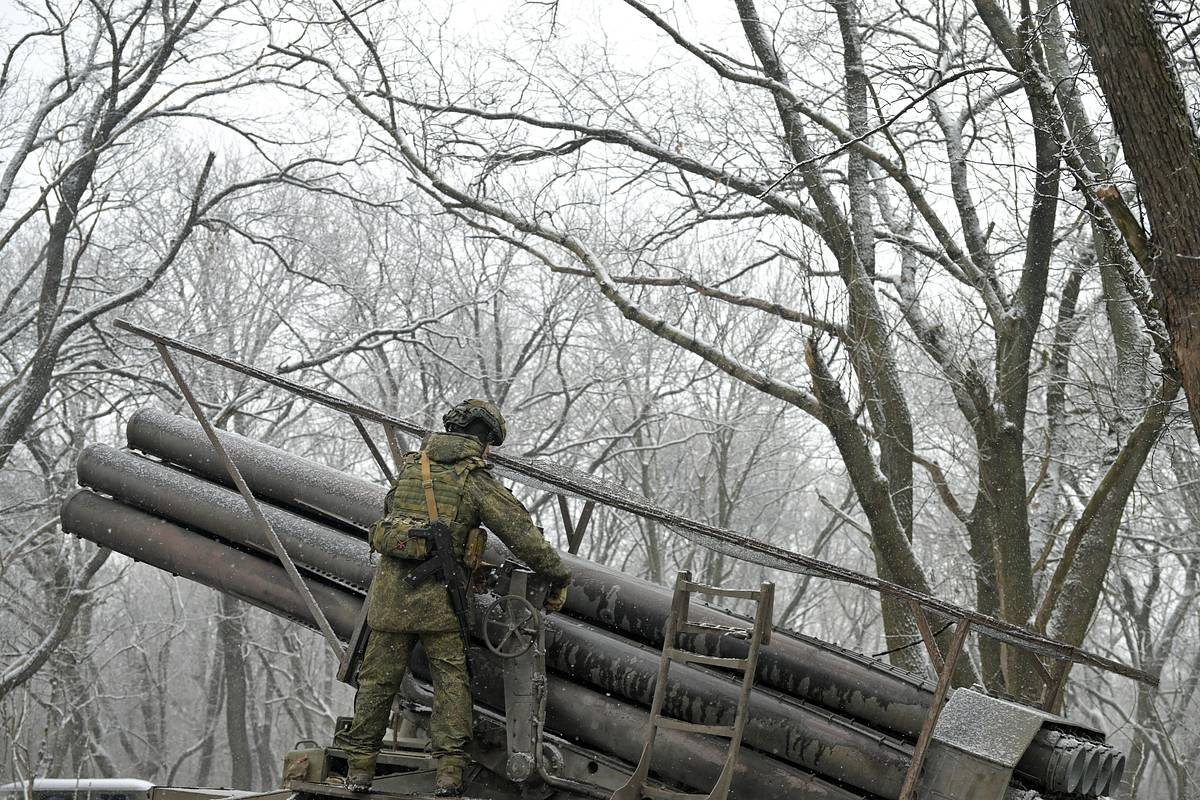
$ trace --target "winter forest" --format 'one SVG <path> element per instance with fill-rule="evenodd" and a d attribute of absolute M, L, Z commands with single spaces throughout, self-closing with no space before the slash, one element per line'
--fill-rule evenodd
<path fill-rule="evenodd" d="M 1154 225 L 1075 17 L 1086 0 L 583 0 L 397 3 L 348 0 L 5 0 L 0 14 L 0 783 L 37 776 L 122 776 L 183 785 L 278 786 L 280 753 L 302 739 L 323 740 L 352 697 L 317 633 L 61 532 L 58 515 L 85 444 L 124 445 L 125 421 L 146 406 L 188 413 L 151 345 L 112 328 L 118 316 L 434 429 L 447 406 L 466 396 L 494 400 L 509 418 L 507 452 L 548 459 L 626 487 L 689 517 L 939 596 L 1133 665 L 1159 678 L 1158 689 L 1083 666 L 1071 671 L 1063 711 L 1103 730 L 1130 755 L 1121 797 L 1200 798 L 1200 454 L 1145 235 Z M 923 672 L 930 668 L 903 607 L 857 587 L 770 570 L 703 549 L 658 524 L 598 508 L 580 554 L 663 584 L 685 567 L 713 584 L 778 583 L 776 623 Z M 384 480 L 347 419 L 207 363 L 181 360 L 216 424 L 374 481 Z M 1200 9 L 1187 2 L 1128 3 L 1149 16 L 1195 111 Z M 971 638 L 964 682 L 1022 698 L 1041 688 L 1032 668 L 984 637 Z M 554 499 L 527 487 L 513 486 L 553 543 L 566 547 Z"/>

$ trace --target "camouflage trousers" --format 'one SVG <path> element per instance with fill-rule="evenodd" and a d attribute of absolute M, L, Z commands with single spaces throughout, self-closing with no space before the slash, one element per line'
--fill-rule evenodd
<path fill-rule="evenodd" d="M 431 727 L 432 755 L 438 759 L 439 768 L 465 766 L 464 746 L 472 734 L 472 701 L 463 645 L 459 632 L 391 632 L 372 630 L 359 670 L 353 722 L 345 731 L 335 736 L 334 745 L 346 751 L 350 769 L 372 770 L 390 717 L 394 699 L 408 668 L 413 649 L 419 639 L 424 649 L 433 681 L 433 697 Z"/>

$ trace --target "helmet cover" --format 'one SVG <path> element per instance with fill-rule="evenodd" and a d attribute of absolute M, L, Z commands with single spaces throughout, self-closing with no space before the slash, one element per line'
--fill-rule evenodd
<path fill-rule="evenodd" d="M 446 412 L 442 418 L 444 426 L 447 431 L 454 431 L 464 429 L 474 420 L 480 420 L 487 424 L 491 431 L 490 441 L 493 445 L 498 446 L 502 445 L 506 437 L 507 432 L 505 420 L 497 406 L 489 401 L 474 399 L 468 399 L 459 403 Z"/>

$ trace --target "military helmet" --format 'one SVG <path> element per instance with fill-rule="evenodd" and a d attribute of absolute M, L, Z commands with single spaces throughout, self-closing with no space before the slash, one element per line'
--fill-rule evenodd
<path fill-rule="evenodd" d="M 490 440 L 492 444 L 498 446 L 502 445 L 506 437 L 507 430 L 505 421 L 498 407 L 494 404 L 485 400 L 467 399 L 457 404 L 444 414 L 442 418 L 444 426 L 447 431 L 459 430 L 467 427 L 471 421 L 478 419 L 486 423 L 491 430 Z"/>

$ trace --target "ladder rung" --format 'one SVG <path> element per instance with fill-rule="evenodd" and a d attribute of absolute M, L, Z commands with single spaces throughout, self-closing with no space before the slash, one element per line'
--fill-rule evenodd
<path fill-rule="evenodd" d="M 685 581 L 681 587 L 683 591 L 725 597 L 758 600 L 761 594 L 760 590 L 745 590 L 725 589 L 687 581 Z"/>
<path fill-rule="evenodd" d="M 682 663 L 693 663 L 716 667 L 745 670 L 747 666 L 747 659 L 741 658 L 722 657 L 705 655 L 675 648 L 668 648 L 667 654 L 670 659 Z"/>
<path fill-rule="evenodd" d="M 752 637 L 753 633 L 751 630 L 708 623 L 696 622 L 689 622 L 680 626 L 680 633 L 698 633 L 703 634 L 710 633 L 714 633 L 731 636 L 739 639 L 748 639 Z"/>
<path fill-rule="evenodd" d="M 704 794 L 686 793 L 653 787 L 643 786 L 639 792 L 645 797 L 654 798 L 661 800 L 705 800 L 710 795 Z"/>
<path fill-rule="evenodd" d="M 652 787 L 643 786 L 639 792 L 645 797 L 654 798 L 661 800 L 705 800 L 710 795 L 704 794 L 686 793 Z"/>
<path fill-rule="evenodd" d="M 736 730 L 731 726 L 697 724 L 682 720 L 666 717 L 659 717 L 654 721 L 655 727 L 688 733 L 692 733 L 732 738 Z"/>

